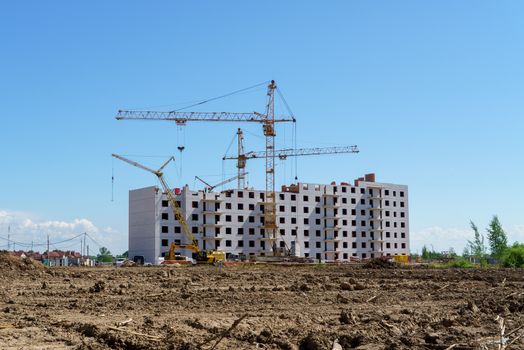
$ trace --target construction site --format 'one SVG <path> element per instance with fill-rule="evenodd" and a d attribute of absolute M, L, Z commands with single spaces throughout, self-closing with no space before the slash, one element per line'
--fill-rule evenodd
<path fill-rule="evenodd" d="M 236 161 L 237 175 L 214 185 L 197 176 L 205 188 L 192 190 L 187 186 L 170 187 L 164 175 L 174 158 L 169 158 L 156 170 L 121 155 L 113 154 L 114 158 L 150 174 L 159 184 L 129 191 L 129 243 L 128 260 L 115 267 L 94 266 L 77 253 L 51 254 L 49 250 L 40 255 L 45 266 L 32 258 L 37 255 L 0 253 L 0 277 L 5 281 L 0 288 L 0 348 L 5 349 L 282 349 L 286 350 L 405 349 L 463 350 L 524 348 L 521 331 L 524 308 L 524 277 L 519 270 L 499 269 L 447 269 L 410 259 L 408 186 L 376 181 L 375 173 L 369 173 L 352 181 L 326 184 L 296 182 L 276 189 L 275 160 L 290 157 L 329 155 L 360 152 L 357 146 L 299 149 L 276 149 L 277 123 L 294 122 L 295 117 L 275 119 L 274 106 L 275 81 L 267 85 L 267 107 L 265 113 L 118 111 L 117 120 L 170 121 L 182 126 L 190 122 L 246 122 L 262 124 L 266 147 L 264 151 L 244 151 L 242 129 L 236 127 L 237 155 L 223 158 Z M 265 161 L 265 189 L 258 190 L 246 185 L 246 162 L 256 157 Z M 233 186 L 219 191 L 219 186 Z"/>
<path fill-rule="evenodd" d="M 524 87 L 524 1 L 439 0 L 225 1 L 112 1 L 0 1 L 0 93 L 2 104 L 0 155 L 0 350 L 510 350 L 524 350 Z"/>
<path fill-rule="evenodd" d="M 374 261 L 366 264 L 308 265 L 278 265 L 256 264 L 221 268 L 213 266 L 173 267 L 66 268 L 62 267 L 46 268 L 29 260 L 21 260 L 2 253 L 0 257 L 0 276 L 4 282 L 0 287 L 0 343 L 2 349 L 291 349 L 313 350 L 352 349 L 457 349 L 462 350 L 499 349 L 501 336 L 511 349 L 522 349 L 524 344 L 518 337 L 524 310 L 524 280 L 521 270 L 495 269 L 449 269 L 408 266 L 389 266 Z"/>
<path fill-rule="evenodd" d="M 139 264 L 155 264 L 188 261 L 200 262 L 233 261 L 285 262 L 349 262 L 380 258 L 407 262 L 409 253 L 408 186 L 376 182 L 373 172 L 350 182 L 332 183 L 328 185 L 297 182 L 289 185 L 283 184 L 280 191 L 276 191 L 276 159 L 295 157 L 359 153 L 357 146 L 300 149 L 296 147 L 276 150 L 277 125 L 285 122 L 296 123 L 294 115 L 275 118 L 275 92 L 285 101 L 274 80 L 267 83 L 266 108 L 264 112 L 241 113 L 235 112 L 196 112 L 176 111 L 164 112 L 119 110 L 116 119 L 139 121 L 168 121 L 180 126 L 193 122 L 257 123 L 262 125 L 265 147 L 265 151 L 245 151 L 243 129 L 237 128 L 237 156 L 224 156 L 224 160 L 235 160 L 238 174 L 215 185 L 195 176 L 205 187 L 201 190 L 191 190 L 188 186 L 171 188 L 164 176 L 165 169 L 175 158 L 169 158 L 157 171 L 115 153 L 113 157 L 152 174 L 159 180 L 161 188 L 155 186 L 129 191 L 129 258 Z M 257 157 L 265 161 L 265 191 L 246 186 L 246 162 Z M 230 187 L 218 192 L 213 190 L 228 183 L 237 180 L 236 190 Z"/>

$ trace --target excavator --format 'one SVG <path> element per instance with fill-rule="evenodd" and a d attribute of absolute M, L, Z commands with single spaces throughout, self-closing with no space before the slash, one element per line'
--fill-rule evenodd
<path fill-rule="evenodd" d="M 176 250 L 187 249 L 192 251 L 192 256 L 196 263 L 213 264 L 220 262 L 224 262 L 226 258 L 225 252 L 214 250 L 203 251 L 198 246 L 198 241 L 191 232 L 178 203 L 176 200 L 176 196 L 168 185 L 164 178 L 163 169 L 168 165 L 170 161 L 174 161 L 174 157 L 170 157 L 158 170 L 154 170 L 136 162 L 115 154 L 112 154 L 112 156 L 127 163 L 156 175 L 163 189 L 166 194 L 176 220 L 180 223 L 181 229 L 187 240 L 192 243 L 178 245 L 173 242 L 171 243 L 169 251 L 164 259 L 164 264 L 170 264 L 179 263 L 187 260 L 184 256 L 176 254 Z"/>
<path fill-rule="evenodd" d="M 186 256 L 178 255 L 177 256 L 176 251 L 182 249 L 188 249 L 193 252 L 193 256 L 192 256 L 196 263 L 216 264 L 220 261 L 224 262 L 226 259 L 225 252 L 221 251 L 203 251 L 199 249 L 197 245 L 193 244 L 186 244 L 176 245 L 173 241 L 170 245 L 170 248 L 164 259 L 164 264 L 170 264 L 182 262 L 187 262 Z"/>

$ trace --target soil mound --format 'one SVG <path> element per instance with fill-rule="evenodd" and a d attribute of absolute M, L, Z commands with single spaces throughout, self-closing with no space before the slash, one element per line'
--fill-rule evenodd
<path fill-rule="evenodd" d="M 0 251 L 0 270 L 5 271 L 28 271 L 43 270 L 44 266 L 39 262 L 27 257 L 20 257 L 13 254 L 7 251 Z"/>
<path fill-rule="evenodd" d="M 136 263 L 134 261 L 130 260 L 125 260 L 122 264 L 121 266 L 124 267 L 132 267 L 136 266 Z"/>
<path fill-rule="evenodd" d="M 364 268 L 371 269 L 387 269 L 398 268 L 398 264 L 396 263 L 397 262 L 380 259 L 373 259 L 366 262 L 363 266 Z"/>

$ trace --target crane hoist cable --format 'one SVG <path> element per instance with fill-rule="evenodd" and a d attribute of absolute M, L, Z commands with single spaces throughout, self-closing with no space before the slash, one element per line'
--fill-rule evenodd
<path fill-rule="evenodd" d="M 177 148 L 179 152 L 179 158 L 178 156 L 179 162 L 179 173 L 180 179 L 182 178 L 183 170 L 183 152 L 185 149 L 185 125 L 181 124 L 177 124 Z"/>
<path fill-rule="evenodd" d="M 111 202 L 115 201 L 114 200 L 114 159 L 115 158 L 111 157 L 112 164 L 111 177 Z"/>
<path fill-rule="evenodd" d="M 185 130 L 184 125 L 180 124 L 178 125 L 177 126 L 177 148 L 180 153 L 181 153 L 184 151 L 185 147 Z"/>

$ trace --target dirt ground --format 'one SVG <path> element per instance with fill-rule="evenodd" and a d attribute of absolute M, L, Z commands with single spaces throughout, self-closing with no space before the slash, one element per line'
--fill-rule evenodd
<path fill-rule="evenodd" d="M 506 345 L 524 330 L 517 327 L 524 325 L 524 272 L 520 270 L 485 269 L 367 268 L 361 266 L 339 265 L 280 266 L 254 265 L 220 268 L 209 266 L 183 267 L 47 268 L 28 263 L 18 266 L 0 265 L 0 349 L 308 349 L 469 349 L 496 348 L 494 344 L 500 331 L 497 315 L 505 319 Z M 524 337 L 510 345 L 507 349 L 524 349 Z"/>

